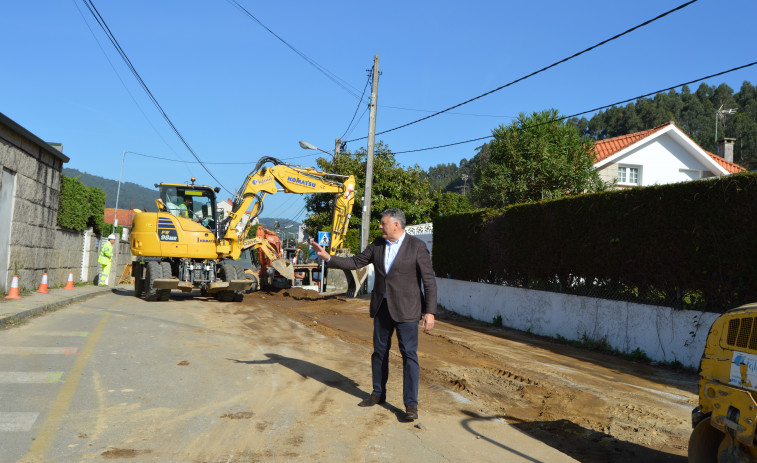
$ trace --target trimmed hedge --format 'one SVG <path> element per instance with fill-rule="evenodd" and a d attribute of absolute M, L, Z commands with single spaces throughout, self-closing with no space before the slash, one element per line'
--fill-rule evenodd
<path fill-rule="evenodd" d="M 434 226 L 434 264 L 437 275 L 458 279 L 530 287 L 556 288 L 576 293 L 607 290 L 624 299 L 721 312 L 745 303 L 757 301 L 757 240 L 754 235 L 757 222 L 757 174 L 740 174 L 712 179 L 585 195 L 559 200 L 511 206 L 501 211 L 486 210 L 436 219 Z"/>
<path fill-rule="evenodd" d="M 96 234 L 102 234 L 104 223 L 105 194 L 102 189 L 95 187 L 88 187 L 75 178 L 61 175 L 61 187 L 57 220 L 57 225 L 65 228 L 80 231 L 92 226 Z"/>

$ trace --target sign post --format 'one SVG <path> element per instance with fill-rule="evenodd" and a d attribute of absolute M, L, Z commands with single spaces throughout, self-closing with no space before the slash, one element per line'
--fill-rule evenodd
<path fill-rule="evenodd" d="M 330 232 L 318 231 L 318 244 L 326 250 L 330 245 Z M 321 263 L 321 281 L 320 288 L 319 292 L 325 292 L 325 262 L 322 258 Z"/>

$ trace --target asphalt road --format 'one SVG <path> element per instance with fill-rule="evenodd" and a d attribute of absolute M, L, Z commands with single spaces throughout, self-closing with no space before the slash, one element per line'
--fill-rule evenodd
<path fill-rule="evenodd" d="M 576 461 L 514 428 L 498 417 L 483 417 L 471 411 L 454 415 L 430 413 L 421 408 L 421 419 L 415 423 L 403 423 L 393 405 L 363 409 L 355 405 L 370 392 L 367 348 L 322 335 L 265 307 L 265 301 L 240 313 L 236 305 L 203 298 L 175 296 L 170 302 L 150 303 L 134 298 L 128 290 L 100 296 L 29 320 L 23 325 L 0 331 L 0 462 L 151 461 L 205 462 L 308 461 L 497 461 L 555 462 Z M 400 391 L 396 372 L 389 386 Z"/>

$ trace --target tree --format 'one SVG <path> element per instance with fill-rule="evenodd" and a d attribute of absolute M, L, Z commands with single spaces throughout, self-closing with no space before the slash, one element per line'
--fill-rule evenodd
<path fill-rule="evenodd" d="M 475 209 L 475 207 L 467 197 L 459 193 L 453 192 L 440 192 L 436 191 L 432 195 L 434 202 L 434 206 L 432 212 L 434 218 L 441 216 L 448 215 L 457 214 L 471 211 Z"/>
<path fill-rule="evenodd" d="M 374 158 L 372 195 L 370 217 L 370 232 L 369 241 L 380 234 L 379 225 L 381 212 L 389 208 L 402 209 L 406 216 L 407 224 L 415 224 L 431 221 L 433 204 L 430 192 L 430 186 L 427 174 L 416 165 L 411 167 L 403 167 L 397 163 L 395 156 L 384 143 L 380 142 L 375 145 Z M 355 190 L 356 199 L 345 242 L 345 246 L 353 252 L 359 252 L 359 231 L 361 227 L 367 153 L 366 148 L 361 148 L 354 152 L 347 151 L 332 159 L 319 158 L 316 162 L 321 171 L 345 175 L 354 175 L 357 183 Z M 333 194 L 313 194 L 306 197 L 306 208 L 310 215 L 304 222 L 310 235 L 315 237 L 318 231 L 330 230 L 333 217 Z"/>
<path fill-rule="evenodd" d="M 502 126 L 492 131 L 494 139 L 488 144 L 489 160 L 476 169 L 476 182 L 473 187 L 473 198 L 483 207 L 503 207 L 510 204 L 535 201 L 603 190 L 608 186 L 601 181 L 592 164 L 595 156 L 593 139 L 580 135 L 575 126 L 562 121 L 555 121 L 561 117 L 557 110 L 547 110 L 528 116 L 523 113 L 509 126 Z"/>

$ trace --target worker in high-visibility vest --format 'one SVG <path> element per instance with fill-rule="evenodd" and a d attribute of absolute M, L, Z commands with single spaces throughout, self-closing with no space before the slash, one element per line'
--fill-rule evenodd
<path fill-rule="evenodd" d="M 101 286 L 107 286 L 113 255 L 113 245 L 115 242 L 116 238 L 115 234 L 111 234 L 107 237 L 107 241 L 103 244 L 98 258 L 98 262 L 101 266 L 101 271 L 99 276 L 98 285 Z"/>

